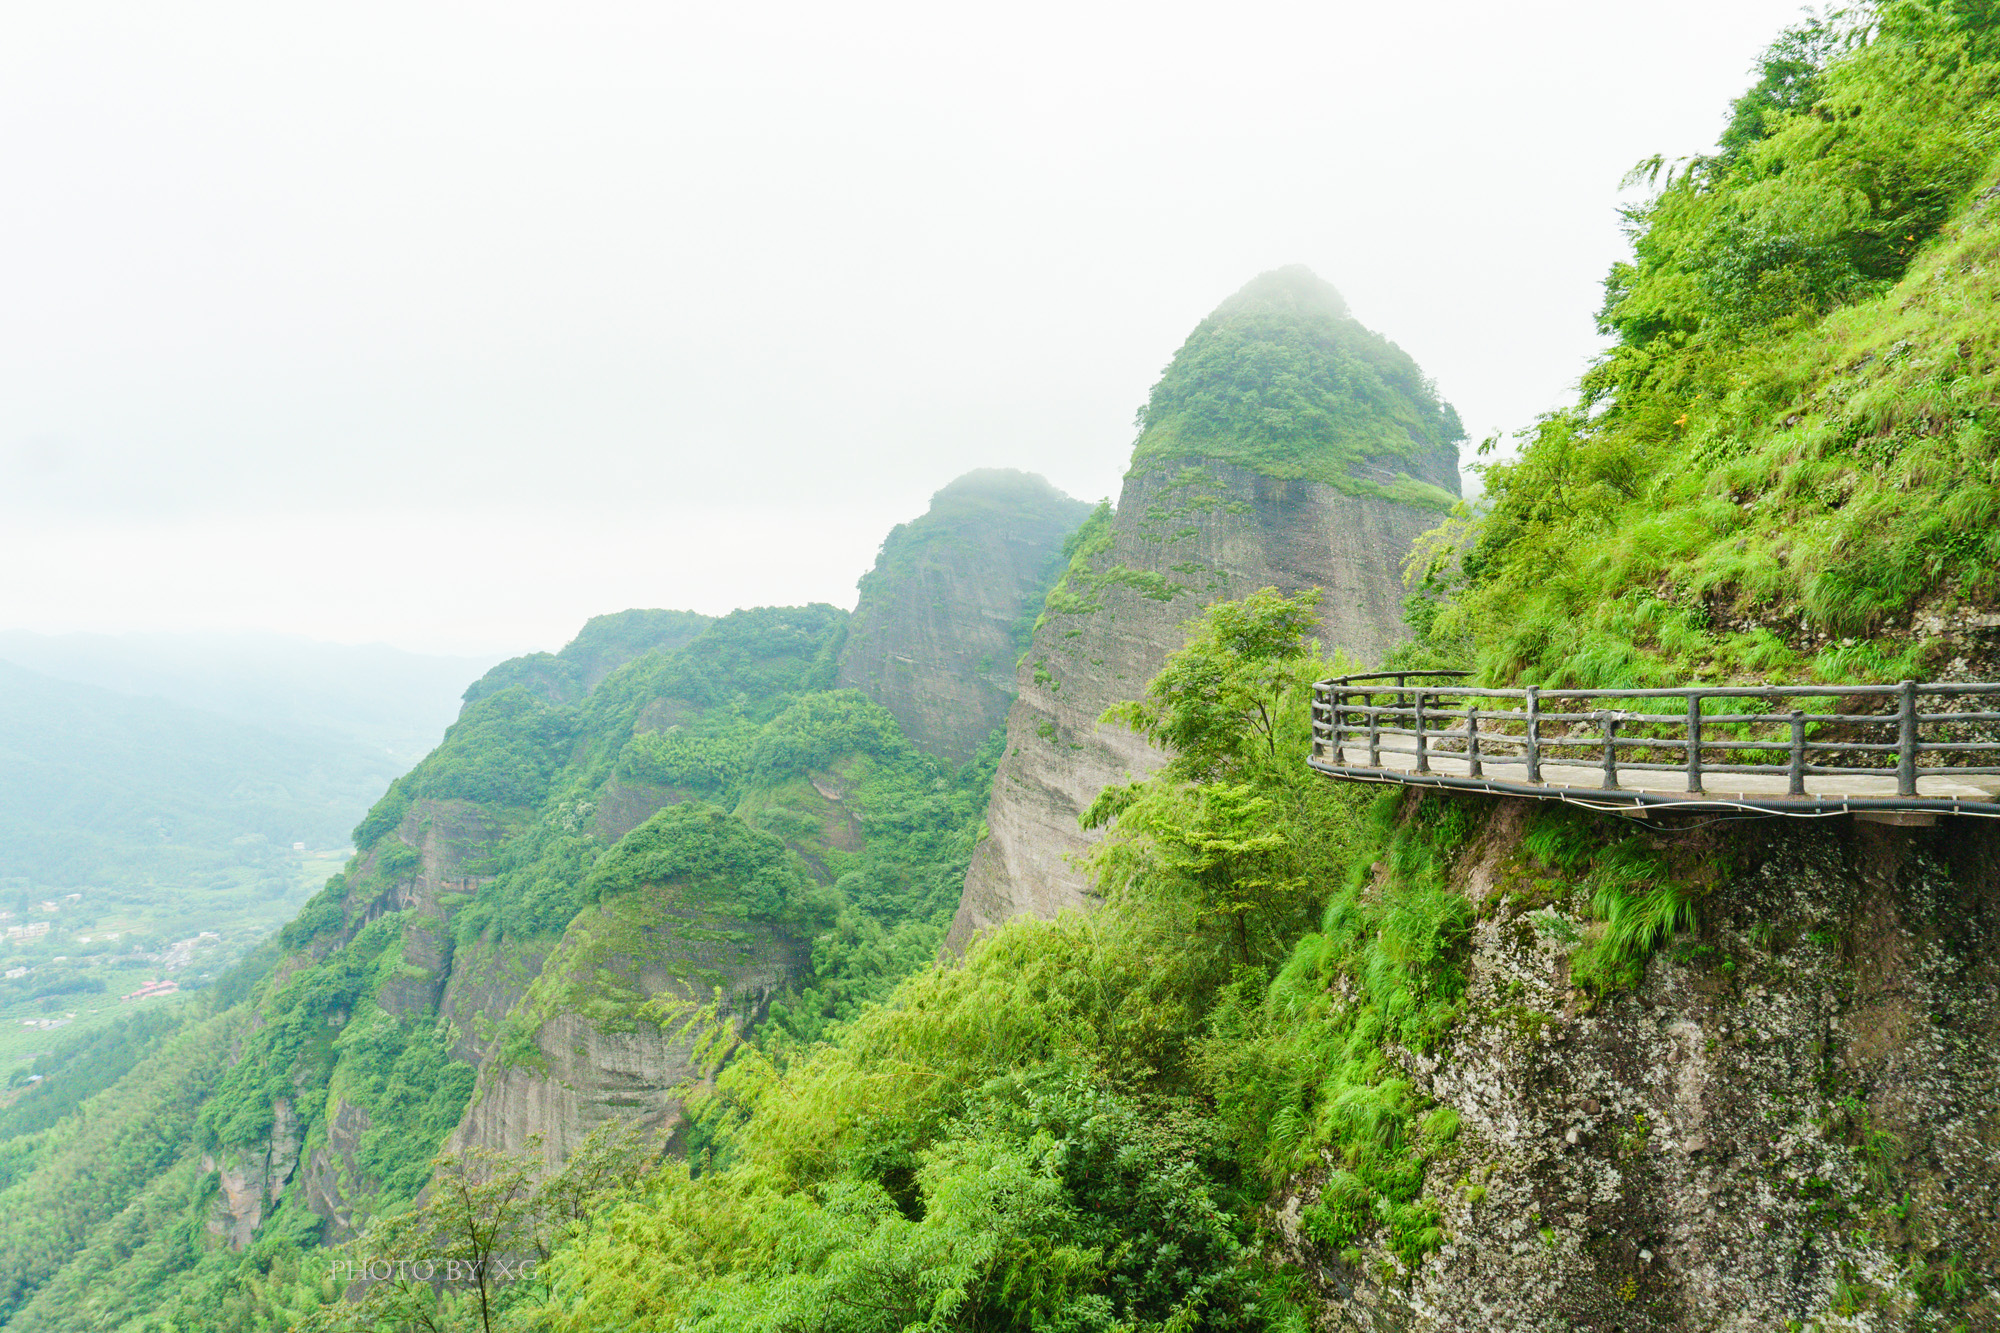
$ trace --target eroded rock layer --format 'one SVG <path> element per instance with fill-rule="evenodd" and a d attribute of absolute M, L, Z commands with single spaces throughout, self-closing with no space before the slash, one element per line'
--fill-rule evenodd
<path fill-rule="evenodd" d="M 773 995 L 807 971 L 803 947 L 790 934 L 771 925 L 707 911 L 666 886 L 627 895 L 579 915 L 506 1020 L 501 1039 L 488 1048 L 471 1103 L 446 1146 L 451 1151 L 480 1148 L 512 1153 L 535 1147 L 551 1166 L 560 1162 L 596 1128 L 616 1118 L 669 1134 L 681 1125 L 683 1096 L 711 1073 L 696 1055 L 709 1030 L 699 1011 L 721 990 L 729 1004 L 713 1020 L 728 1023 L 738 1037 L 763 1016 Z"/>

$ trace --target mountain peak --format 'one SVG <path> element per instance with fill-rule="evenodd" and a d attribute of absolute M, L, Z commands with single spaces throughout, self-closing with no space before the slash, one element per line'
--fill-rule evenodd
<path fill-rule="evenodd" d="M 959 476 L 935 492 L 931 501 L 933 509 L 958 500 L 973 499 L 1044 505 L 1049 504 L 1063 505 L 1077 503 L 1039 474 L 1008 468 L 978 468 Z"/>
<path fill-rule="evenodd" d="M 1443 509 L 1457 496 L 1456 446 L 1464 430 L 1412 358 L 1387 339 L 1353 319 L 1339 293 L 1305 266 L 1295 265 L 1259 274 L 1220 305 L 1194 329 L 1154 386 L 1139 419 L 1142 431 L 1134 446 L 1133 468 L 1205 459 L 1233 464 L 1264 475 L 1321 482 L 1342 491 Z"/>
<path fill-rule="evenodd" d="M 1004 723 L 1014 690 L 1014 665 L 1059 564 L 1064 541 L 1092 509 L 1034 474 L 1008 469 L 980 469 L 961 476 L 935 493 L 926 514 L 895 528 L 884 541 L 875 568 L 859 581 L 859 599 L 839 661 L 839 685 L 862 690 L 892 713 L 912 742 L 956 765 L 970 759 L 992 730 Z"/>
<path fill-rule="evenodd" d="M 1292 264 L 1259 274 L 1218 306 L 1209 318 L 1214 319 L 1254 313 L 1279 313 L 1331 319 L 1352 318 L 1347 304 L 1335 288 L 1303 264 Z"/>

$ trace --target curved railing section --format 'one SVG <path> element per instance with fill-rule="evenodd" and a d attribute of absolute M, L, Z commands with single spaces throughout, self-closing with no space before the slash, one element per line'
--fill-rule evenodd
<path fill-rule="evenodd" d="M 2000 814 L 2000 683 L 1691 687 L 1635 690 L 1473 687 L 1463 671 L 1403 671 L 1349 675 L 1314 685 L 1311 766 L 1328 777 L 1469 789 L 1566 800 L 1597 807 L 1742 809 L 1790 815 Z"/>

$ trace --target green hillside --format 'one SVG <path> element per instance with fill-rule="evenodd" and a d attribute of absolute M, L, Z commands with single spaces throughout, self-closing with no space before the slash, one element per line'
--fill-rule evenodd
<path fill-rule="evenodd" d="M 0 661 L 0 924 L 10 931 L 0 950 L 0 1070 L 48 1049 L 60 1028 L 68 1038 L 112 1020 L 120 997 L 163 979 L 187 989 L 210 983 L 233 961 L 284 924 L 340 860 L 353 822 L 395 776 L 395 760 L 371 746 L 337 736 L 284 734 L 154 698 L 140 698 L 46 677 Z"/>
<path fill-rule="evenodd" d="M 846 613 L 818 606 L 736 612 L 721 619 L 636 611 L 596 619 L 562 652 L 505 662 L 468 690 L 465 711 L 433 753 L 395 783 L 354 832 L 358 853 L 283 931 L 279 945 L 227 984 L 120 1029 L 119 1045 L 60 1046 L 33 1069 L 44 1077 L 0 1115 L 0 1312 L 8 1329 L 113 1327 L 151 1311 L 182 1328 L 284 1328 L 336 1295 L 307 1256 L 349 1225 L 407 1208 L 475 1088 L 473 1046 L 494 1041 L 532 1062 L 537 1029 L 553 1013 L 586 1012 L 612 1032 L 660 1022 L 619 979 L 636 940 L 669 966 L 706 966 L 714 941 L 739 937 L 811 958 L 770 1009 L 766 1043 L 813 1040 L 931 960 L 953 908 L 991 777 L 993 749 L 959 771 L 915 750 L 881 706 L 830 685 Z M 216 1163 L 267 1188 L 247 1250 L 231 1248 L 233 1195 L 217 1195 Z M 447 985 L 504 989 L 516 977 L 519 1010 L 444 1010 Z"/>
<path fill-rule="evenodd" d="M 1089 918 L 1009 922 L 956 969 L 928 972 L 804 1061 L 739 1061 L 706 1111 L 730 1148 L 721 1174 L 667 1167 L 552 1261 L 555 1328 L 1307 1328 L 1360 1286 L 1396 1293 L 1449 1241 L 1441 1197 L 1476 1210 L 1494 1166 L 1465 1177 L 1458 1111 L 1419 1094 L 1414 1076 L 1461 1026 L 1531 1048 L 1548 1016 L 1521 1003 L 1522 979 L 1477 1003 L 1468 992 L 1467 950 L 1489 912 L 1528 942 L 1561 931 L 1577 1004 L 1608 1005 L 1642 979 L 1649 954 L 1680 937 L 1690 968 L 1718 950 L 1685 937 L 1703 895 L 1771 854 L 1748 842 L 1703 855 L 1555 808 L 1502 836 L 1479 800 L 1366 798 L 1302 772 L 1304 684 L 1330 667 L 1308 651 L 1311 611 L 1267 595 L 1211 610 L 1138 706 L 1118 713 L 1177 751 L 1159 778 L 1106 792 L 1089 816 L 1115 829 L 1094 867 L 1105 904 Z M 1620 342 L 1585 382 L 1586 399 L 1531 431 L 1521 461 L 1488 470 L 1491 512 L 1460 511 L 1418 560 L 1421 658 L 1478 662 L 1491 678 L 1643 683 L 1672 672 L 1890 673 L 1949 652 L 1922 613 L 1989 604 L 1993 405 L 1988 191 L 2000 30 L 1982 8 L 1900 3 L 1863 35 L 1788 34 L 1737 112 L 1721 155 L 1679 168 L 1634 219 L 1636 261 L 1611 274 L 1605 320 Z M 1894 1309 L 1908 1328 L 1976 1327 L 1993 1311 L 1944 1235 L 1957 1209 L 1894 1194 L 1896 1137 L 1815 1112 L 1841 1163 L 1870 1163 L 1838 1217 L 1814 1203 L 1787 1237 L 1797 1254 L 1847 1235 L 1894 1256 L 1865 1283 L 1830 1259 L 1791 1300 L 1836 1328 Z M 1158 395 L 1144 420 L 1157 455 L 1203 451 L 1203 421 L 1228 421 L 1227 393 Z M 1573 1296 L 1614 1327 L 1702 1327 L 1715 1310 L 1659 1315 L 1636 1274 Z M 1205 455 L 1282 468 L 1292 422 Z M 1563 1237 L 1538 1211 L 1500 1230 L 1537 1254 Z M 1478 856 L 1498 898 L 1475 903 L 1450 876 Z M 1304 1204 L 1282 1236 L 1264 1204 L 1296 1183 Z M 1327 321 L 1337 309 L 1324 298 L 1266 319 Z M 1625 1124 L 1621 1161 L 1644 1151 L 1644 1118 Z M 1431 1312 L 1435 1327 L 1466 1327 L 1470 1308 Z M 1164 1212 L 1145 1181 L 1171 1181 L 1177 1204 Z M 1695 976 L 1726 986 L 1734 956 Z M 1141 1255 L 1171 1252 L 1173 1272 L 1144 1268 Z M 1810 947 L 1833 947 L 1844 926 L 1826 923 Z"/>
<path fill-rule="evenodd" d="M 1353 319 L 1338 292 L 1302 266 L 1291 266 L 1256 277 L 1200 323 L 1169 364 L 1139 414 L 1133 467 L 1174 459 L 1213 459 L 1276 477 L 1304 477 L 1350 492 L 1447 507 L 1457 487 L 1445 447 L 1463 438 L 1462 425 L 1406 353 Z"/>
<path fill-rule="evenodd" d="M 1715 678 L 1891 680 L 1991 662 L 1995 646 L 1961 618 L 1991 611 L 2000 595 L 1999 322 L 1994 316 L 2000 212 L 1991 206 L 2000 138 L 2000 38 L 1979 6 L 1897 3 L 1865 31 L 1809 22 L 1774 47 L 1758 86 L 1739 101 L 1718 154 L 1639 169 L 1658 191 L 1630 214 L 1635 256 L 1610 274 L 1600 323 L 1616 344 L 1583 380 L 1583 397 L 1522 433 L 1520 458 L 1485 470 L 1491 513 L 1444 534 L 1429 570 L 1429 593 L 1450 603 L 1431 627 L 1431 648 L 1494 679 L 1601 686 Z"/>
<path fill-rule="evenodd" d="M 112 1020 L 120 997 L 163 979 L 186 989 L 209 983 L 234 960 L 283 925 L 344 856 L 352 826 L 404 766 L 387 743 L 415 743 L 459 691 L 435 689 L 430 658 L 288 640 L 161 636 L 133 641 L 105 637 L 0 635 L 0 653 L 22 656 L 75 678 L 58 678 L 0 660 L 0 926 L 47 930 L 0 941 L 0 1070 L 52 1047 Z M 246 660 L 220 663 L 237 646 Z"/>

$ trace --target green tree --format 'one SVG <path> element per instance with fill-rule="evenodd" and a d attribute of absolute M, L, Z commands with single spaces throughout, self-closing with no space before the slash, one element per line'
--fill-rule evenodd
<path fill-rule="evenodd" d="M 1316 588 L 1288 597 L 1268 587 L 1235 602 L 1216 603 L 1188 626 L 1189 636 L 1149 684 L 1144 698 L 1108 709 L 1104 720 L 1134 727 L 1172 755 L 1159 779 L 1106 789 L 1083 816 L 1087 827 L 1118 826 L 1099 854 L 1100 874 L 1117 891 L 1154 897 L 1177 895 L 1191 911 L 1196 934 L 1232 951 L 1238 966 L 1273 964 L 1325 895 L 1313 875 L 1327 848 L 1316 829 L 1326 824 L 1326 785 L 1305 772 L 1302 761 L 1310 740 L 1310 683 L 1349 668 L 1347 663 L 1320 657 L 1314 640 Z"/>
<path fill-rule="evenodd" d="M 349 1300 L 319 1310 L 301 1326 L 302 1333 L 380 1333 L 384 1329 L 439 1333 L 513 1326 L 548 1293 L 536 1272 L 560 1244 L 578 1234 L 597 1212 L 632 1194 L 653 1170 L 661 1151 L 657 1136 L 640 1127 L 614 1123 L 601 1126 L 573 1151 L 558 1171 L 546 1168 L 537 1137 L 519 1154 L 480 1149 L 434 1158 L 429 1189 L 414 1208 L 379 1219 L 328 1263 L 337 1280 L 347 1281 Z"/>
<path fill-rule="evenodd" d="M 1172 753 L 1167 772 L 1184 781 L 1243 779 L 1255 774 L 1273 776 L 1281 764 L 1295 764 L 1299 756 L 1281 749 L 1310 735 L 1299 726 L 1301 698 L 1317 673 L 1336 674 L 1337 664 L 1320 659 L 1311 632 L 1317 623 L 1318 588 L 1287 597 L 1267 587 L 1235 602 L 1216 602 L 1188 626 L 1189 637 L 1148 684 L 1144 699 L 1112 706 L 1103 720 L 1128 725 Z"/>

